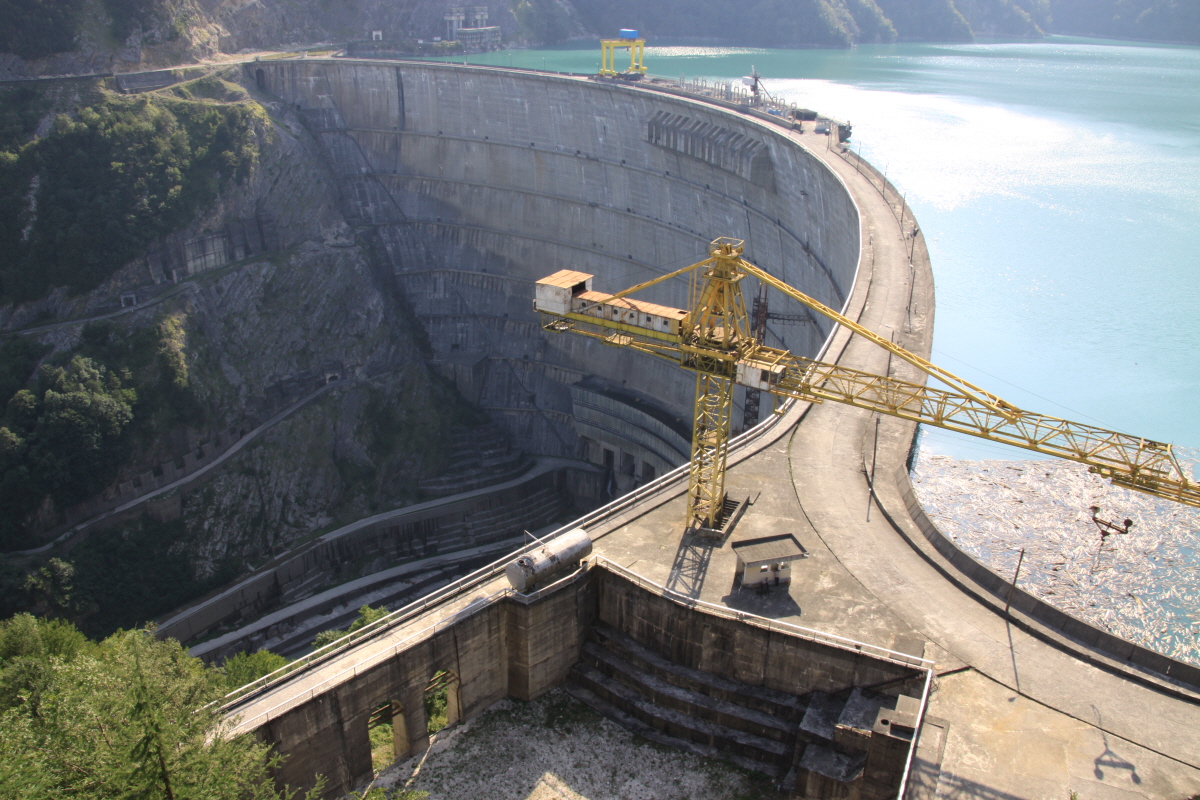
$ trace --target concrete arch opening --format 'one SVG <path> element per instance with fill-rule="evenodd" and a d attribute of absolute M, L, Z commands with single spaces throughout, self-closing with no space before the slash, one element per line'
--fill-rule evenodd
<path fill-rule="evenodd" d="M 431 736 L 444 729 L 458 723 L 461 718 L 460 693 L 460 682 L 458 676 L 451 671 L 439 669 L 431 678 L 424 691 L 424 705 L 426 717 L 427 733 Z"/>
<path fill-rule="evenodd" d="M 410 753 L 407 726 L 403 705 L 396 701 L 389 700 L 376 707 L 368 718 L 367 729 L 371 750 L 372 774 L 377 775 L 397 760 L 407 757 Z"/>

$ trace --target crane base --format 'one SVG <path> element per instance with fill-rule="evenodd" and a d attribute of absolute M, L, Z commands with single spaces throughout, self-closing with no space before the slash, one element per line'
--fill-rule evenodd
<path fill-rule="evenodd" d="M 689 527 L 689 531 L 705 539 L 722 540 L 730 534 L 750 503 L 749 495 L 738 501 L 726 495 L 721 509 L 719 525 L 713 528 L 694 523 Z"/>

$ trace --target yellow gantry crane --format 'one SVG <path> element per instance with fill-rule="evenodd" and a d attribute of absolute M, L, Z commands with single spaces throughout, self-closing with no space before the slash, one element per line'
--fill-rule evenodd
<path fill-rule="evenodd" d="M 613 294 L 593 291 L 591 274 L 564 269 L 536 283 L 535 309 L 543 314 L 543 329 L 553 332 L 570 331 L 670 360 L 696 373 L 696 393 L 689 484 L 689 525 L 718 530 L 725 497 L 724 482 L 735 384 L 809 402 L 835 401 L 1082 463 L 1115 484 L 1200 508 L 1200 487 L 1178 462 L 1170 445 L 1019 409 L 861 326 L 742 258 L 744 242 L 723 237 L 711 243 L 705 260 Z M 739 283 L 749 275 L 886 349 L 950 388 L 940 389 L 813 360 L 764 344 L 753 335 Z M 689 309 L 683 310 L 629 298 L 636 292 L 690 272 Z"/>

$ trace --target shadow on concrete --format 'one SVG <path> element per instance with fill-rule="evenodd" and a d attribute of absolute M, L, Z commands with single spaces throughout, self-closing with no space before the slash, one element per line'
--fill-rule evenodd
<path fill-rule="evenodd" d="M 1012 631 L 1012 622 L 1006 619 L 1006 630 L 1008 638 L 1009 648 L 1015 683 L 1015 687 L 1018 694 L 1022 692 L 1020 681 L 1020 677 L 1016 659 L 1015 648 Z"/>
<path fill-rule="evenodd" d="M 771 586 L 763 593 L 756 587 L 742 589 L 739 581 L 735 580 L 730 592 L 721 599 L 721 603 L 735 610 L 744 611 L 772 619 L 802 616 L 802 609 L 790 594 L 788 586 Z"/>
<path fill-rule="evenodd" d="M 1101 734 L 1104 747 L 1103 752 L 1094 759 L 1094 776 L 1099 780 L 1103 781 L 1106 777 L 1105 768 L 1126 771 L 1130 772 L 1130 781 L 1135 784 L 1143 782 L 1137 772 L 1136 765 L 1122 758 L 1112 750 L 1105 731 L 1101 729 L 1102 718 L 1097 706 L 1091 705 L 1097 717 L 1097 728 Z"/>
<path fill-rule="evenodd" d="M 683 535 L 672 565 L 666 586 L 669 590 L 693 599 L 699 599 L 704 582 L 710 566 L 713 550 L 720 548 L 720 543 L 689 532 Z"/>
<path fill-rule="evenodd" d="M 918 759 L 913 764 L 910 782 L 918 791 L 908 797 L 917 797 L 923 800 L 935 798 L 939 800 L 1023 800 L 1031 800 L 1023 796 L 1013 794 L 946 771 L 940 771 L 937 765 Z"/>

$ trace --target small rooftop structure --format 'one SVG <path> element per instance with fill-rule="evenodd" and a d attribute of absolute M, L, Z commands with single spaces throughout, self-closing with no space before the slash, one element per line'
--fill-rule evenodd
<path fill-rule="evenodd" d="M 627 298 L 613 298 L 613 295 L 591 290 L 592 274 L 569 270 L 561 270 L 536 282 L 535 310 L 548 314 L 565 315 L 572 313 L 610 320 L 648 331 L 678 335 L 680 323 L 688 314 L 684 310 L 651 302 Z"/>
<path fill-rule="evenodd" d="M 788 585 L 791 579 L 790 563 L 807 556 L 807 551 L 791 533 L 744 540 L 732 544 L 732 548 L 737 557 L 737 567 L 743 588 L 764 585 Z"/>

